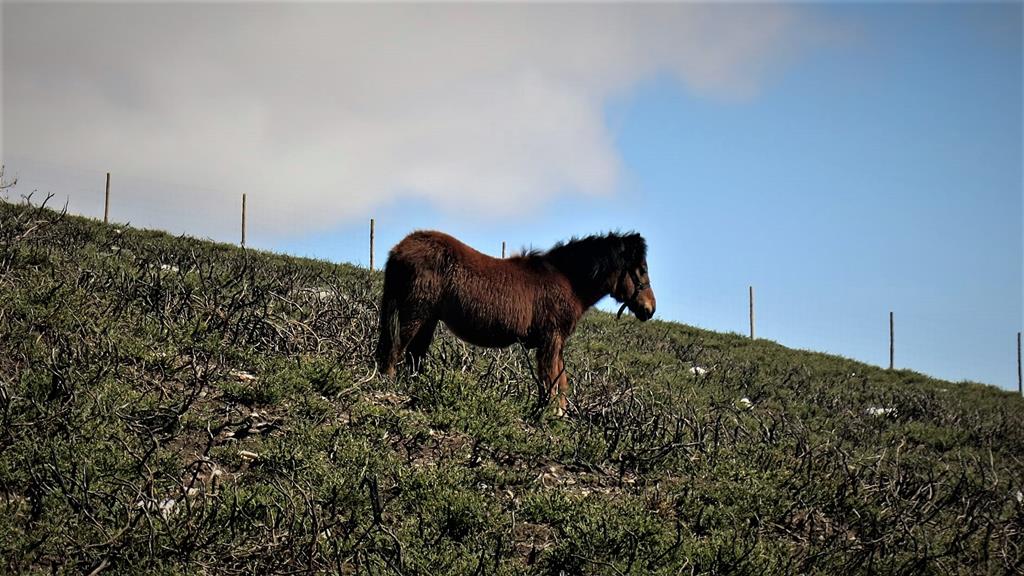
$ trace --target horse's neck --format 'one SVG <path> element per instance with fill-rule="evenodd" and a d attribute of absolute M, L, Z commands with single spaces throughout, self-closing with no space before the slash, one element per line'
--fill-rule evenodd
<path fill-rule="evenodd" d="M 593 306 L 599 301 L 610 294 L 610 289 L 606 289 L 595 294 L 585 302 L 585 309 L 588 309 Z"/>
<path fill-rule="evenodd" d="M 563 255 L 562 257 L 550 262 L 556 269 L 568 279 L 574 293 L 584 311 L 593 306 L 612 291 L 614 282 L 612 271 L 602 271 L 596 279 L 590 277 L 587 271 L 592 270 L 591 266 L 580 261 L 571 256 Z"/>
<path fill-rule="evenodd" d="M 571 281 L 576 297 L 580 302 L 584 310 L 591 308 L 604 297 L 609 295 L 612 289 L 611 282 L 607 279 L 601 282 Z"/>

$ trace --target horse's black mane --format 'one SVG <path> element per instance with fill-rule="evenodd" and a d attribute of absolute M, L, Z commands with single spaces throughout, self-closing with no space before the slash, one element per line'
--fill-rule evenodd
<path fill-rule="evenodd" d="M 640 234 L 635 232 L 624 233 L 612 232 L 605 235 L 592 235 L 580 238 L 574 237 L 567 241 L 558 243 L 546 252 L 535 250 L 525 253 L 524 257 L 548 264 L 556 268 L 568 276 L 573 283 L 590 283 L 618 271 L 638 266 L 646 257 L 646 242 Z"/>

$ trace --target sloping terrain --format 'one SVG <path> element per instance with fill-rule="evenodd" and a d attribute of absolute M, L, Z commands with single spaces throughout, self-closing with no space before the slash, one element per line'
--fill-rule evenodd
<path fill-rule="evenodd" d="M 233 574 L 291 573 L 576 574 L 987 574 L 1020 573 L 1024 564 L 1024 402 L 1015 395 L 981 385 L 936 381 L 908 371 L 889 371 L 839 358 L 658 321 L 640 322 L 591 311 L 566 351 L 573 396 L 567 419 L 536 414 L 528 354 L 521 350 L 483 351 L 462 344 L 441 330 L 428 374 L 386 381 L 371 372 L 380 275 L 345 265 L 290 258 L 159 233 L 110 226 L 37 207 L 0 202 L 0 573 Z"/>

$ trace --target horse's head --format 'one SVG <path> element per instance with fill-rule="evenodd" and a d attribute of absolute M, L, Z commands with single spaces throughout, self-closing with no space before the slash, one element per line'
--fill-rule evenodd
<path fill-rule="evenodd" d="M 627 307 L 640 321 L 646 321 L 654 315 L 656 307 L 656 299 L 650 283 L 646 257 L 646 242 L 637 234 L 626 236 L 623 254 L 623 264 L 611 292 L 612 297 L 622 304 L 618 312 L 619 318 Z"/>

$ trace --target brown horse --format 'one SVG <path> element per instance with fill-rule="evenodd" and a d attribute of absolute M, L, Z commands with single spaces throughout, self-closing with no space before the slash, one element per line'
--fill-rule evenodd
<path fill-rule="evenodd" d="M 639 320 L 646 321 L 655 313 L 655 296 L 650 286 L 646 260 L 646 241 L 638 234 L 591 236 L 558 244 L 545 253 L 535 251 L 506 259 L 497 259 L 481 253 L 446 234 L 433 231 L 418 231 L 407 236 L 391 250 L 386 266 L 380 320 L 380 335 L 375 354 L 381 373 L 391 377 L 405 352 L 414 370 L 422 365 L 439 320 L 445 323 L 455 335 L 469 343 L 486 347 L 505 347 L 517 343 L 536 350 L 541 402 L 558 397 L 558 413 L 564 413 L 568 385 L 561 351 L 583 313 L 608 294 L 620 303 L 619 316 L 627 306 Z"/>

